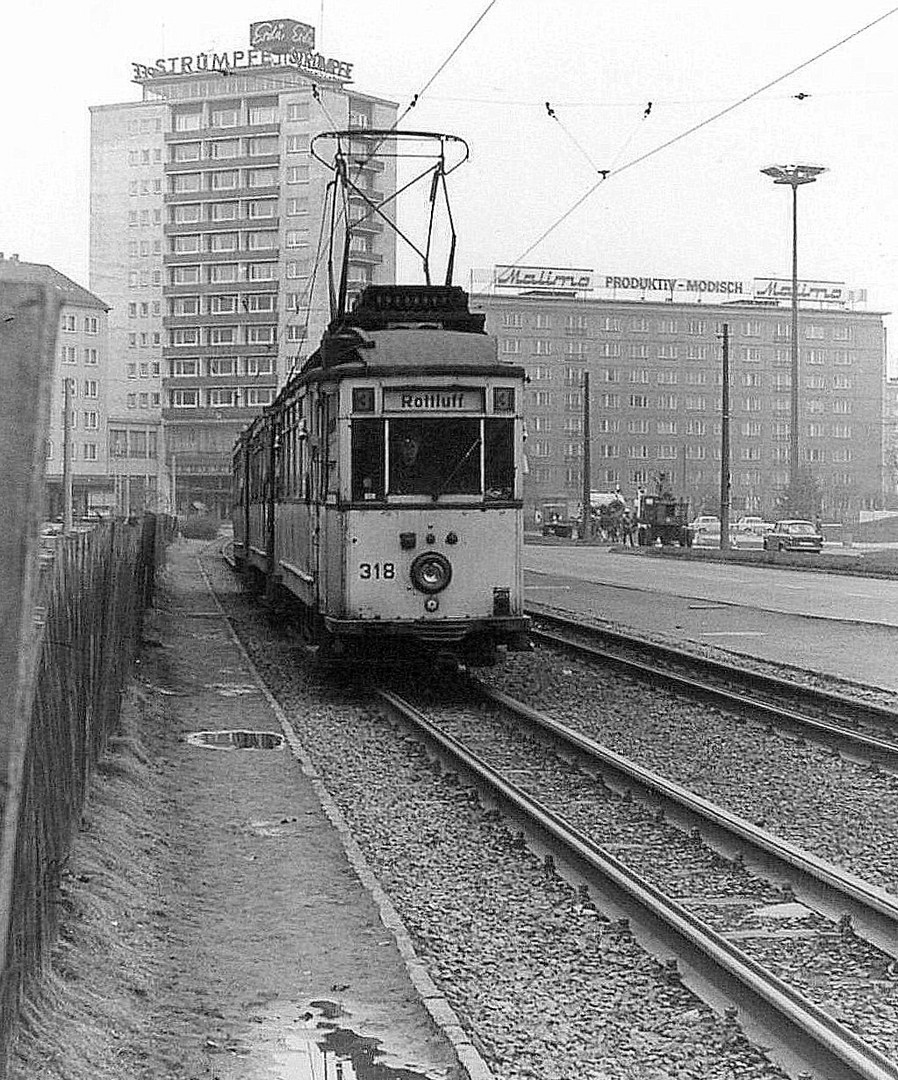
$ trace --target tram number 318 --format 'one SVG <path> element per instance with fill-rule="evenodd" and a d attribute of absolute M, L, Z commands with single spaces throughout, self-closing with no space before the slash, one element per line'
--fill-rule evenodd
<path fill-rule="evenodd" d="M 363 580 L 390 580 L 395 578 L 395 564 L 391 562 L 385 562 L 383 563 L 361 563 L 359 566 L 359 577 Z"/>

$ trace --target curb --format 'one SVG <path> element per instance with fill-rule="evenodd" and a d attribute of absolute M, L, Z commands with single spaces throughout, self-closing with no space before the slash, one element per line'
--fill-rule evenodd
<path fill-rule="evenodd" d="M 411 937 L 399 913 L 381 886 L 356 841 L 341 811 L 331 796 L 280 706 L 263 682 L 256 667 L 238 637 L 216 594 L 200 557 L 196 554 L 196 562 L 215 605 L 225 622 L 230 637 L 257 686 L 277 719 L 292 753 L 299 763 L 303 773 L 310 781 L 326 816 L 339 835 L 346 856 L 361 883 L 377 906 L 381 921 L 394 939 L 411 982 L 435 1025 L 450 1043 L 460 1066 L 469 1080 L 495 1080 L 492 1072 L 464 1030 L 460 1020 L 447 999 L 434 984 L 423 961 L 416 954 Z"/>

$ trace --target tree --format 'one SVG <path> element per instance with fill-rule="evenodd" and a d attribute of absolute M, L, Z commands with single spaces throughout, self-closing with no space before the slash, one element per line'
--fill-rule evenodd
<path fill-rule="evenodd" d="M 819 512 L 821 505 L 821 490 L 817 479 L 809 469 L 803 468 L 798 470 L 795 480 L 787 486 L 777 500 L 777 509 L 780 516 L 808 520 L 812 520 Z"/>

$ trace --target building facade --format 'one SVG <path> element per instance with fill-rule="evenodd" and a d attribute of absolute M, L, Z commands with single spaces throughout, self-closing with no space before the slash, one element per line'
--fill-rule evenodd
<path fill-rule="evenodd" d="M 56 343 L 56 360 L 52 385 L 49 433 L 47 446 L 45 519 L 61 518 L 63 511 L 63 483 L 66 382 L 68 386 L 69 416 L 69 448 L 74 516 L 80 517 L 95 513 L 110 514 L 115 511 L 115 487 L 108 455 L 108 421 L 110 413 L 110 372 L 107 319 L 108 304 L 49 265 L 24 262 L 14 253 L 7 258 L 0 252 L 0 281 L 35 281 L 47 285 L 59 295 L 62 303 Z"/>
<path fill-rule="evenodd" d="M 352 159 L 355 186 L 375 202 L 395 188 L 395 163 L 369 158 L 363 130 L 392 126 L 397 106 L 348 88 L 351 66 L 306 51 L 287 55 L 253 49 L 133 66 L 144 100 L 92 109 L 91 282 L 111 298 L 110 336 L 120 371 L 116 417 L 118 446 L 160 446 L 154 484 L 180 513 L 202 506 L 223 517 L 229 512 L 231 452 L 237 432 L 258 413 L 315 347 L 330 317 L 327 234 L 323 221 L 331 172 L 310 154 L 311 140 L 319 131 L 358 128 L 361 140 Z M 395 279 L 395 240 L 358 195 L 347 208 L 351 219 L 366 217 L 355 229 L 349 256 L 349 293 L 369 283 Z M 334 237 L 338 265 L 343 240 Z"/>
<path fill-rule="evenodd" d="M 513 291 L 493 288 L 474 294 L 471 305 L 487 314 L 487 329 L 498 336 L 500 356 L 526 365 L 530 381 L 527 394 L 527 509 L 530 517 L 549 508 L 572 514 L 581 501 L 584 442 L 584 374 L 589 372 L 590 470 L 592 491 L 619 491 L 630 500 L 639 486 L 651 489 L 662 474 L 677 494 L 689 499 L 694 512 L 719 512 L 722 447 L 722 332 L 726 323 L 729 339 L 730 485 L 732 512 L 773 516 L 790 479 L 791 382 L 791 301 L 744 297 L 741 282 L 730 300 L 681 301 L 671 279 L 669 296 L 653 298 L 651 286 L 640 299 L 592 296 L 571 277 L 547 270 Z M 837 520 L 881 504 L 883 492 L 883 396 L 885 361 L 883 314 L 802 302 L 799 323 L 799 453 L 818 485 L 824 514 Z M 560 281 L 566 288 L 544 287 Z"/>

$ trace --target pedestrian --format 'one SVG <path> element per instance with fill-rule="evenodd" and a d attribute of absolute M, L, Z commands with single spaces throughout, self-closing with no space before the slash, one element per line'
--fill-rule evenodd
<path fill-rule="evenodd" d="M 621 526 L 623 545 L 634 546 L 633 531 L 634 525 L 630 509 L 625 509 L 621 518 Z"/>

